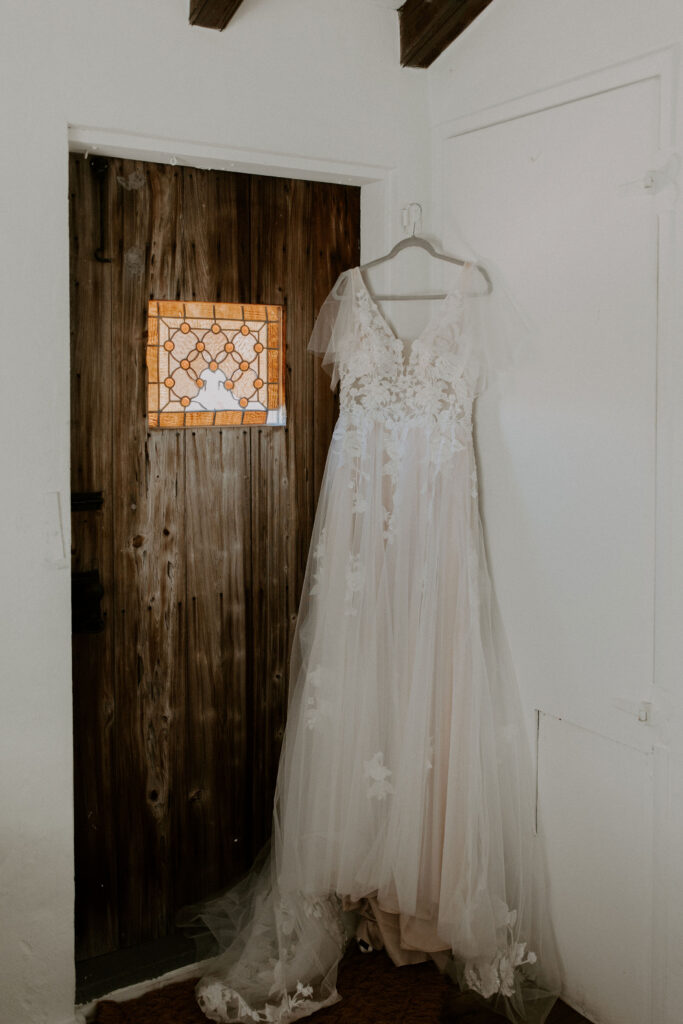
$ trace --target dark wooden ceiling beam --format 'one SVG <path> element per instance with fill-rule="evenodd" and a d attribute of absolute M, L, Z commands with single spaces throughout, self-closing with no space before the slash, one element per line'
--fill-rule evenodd
<path fill-rule="evenodd" d="M 215 29 L 222 31 L 227 25 L 241 4 L 243 0 L 191 0 L 190 7 L 190 24 L 202 27 Z"/>
<path fill-rule="evenodd" d="M 459 36 L 493 0 L 407 0 L 399 9 L 401 64 L 405 66 L 427 68 L 453 40 Z"/>

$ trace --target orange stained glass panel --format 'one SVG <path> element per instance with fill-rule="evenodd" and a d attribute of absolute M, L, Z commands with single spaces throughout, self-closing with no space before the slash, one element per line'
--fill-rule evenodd
<path fill-rule="evenodd" d="M 158 427 L 181 427 L 185 425 L 184 421 L 185 417 L 183 413 L 160 413 L 158 419 Z"/>
<path fill-rule="evenodd" d="M 149 427 L 165 428 L 242 425 L 284 425 L 286 421 L 284 397 L 284 306 L 155 300 L 148 305 L 147 374 L 147 414 Z"/>
<path fill-rule="evenodd" d="M 158 346 L 150 346 L 148 343 L 147 352 L 147 362 L 148 384 L 155 384 L 159 381 L 158 372 Z"/>
<path fill-rule="evenodd" d="M 216 412 L 215 416 L 216 418 L 216 425 L 241 425 L 244 414 L 241 410 L 239 412 L 235 411 L 228 411 Z"/>
<path fill-rule="evenodd" d="M 268 383 L 276 383 L 280 378 L 280 366 L 277 352 L 273 350 L 268 352 L 267 365 L 267 378 Z"/>

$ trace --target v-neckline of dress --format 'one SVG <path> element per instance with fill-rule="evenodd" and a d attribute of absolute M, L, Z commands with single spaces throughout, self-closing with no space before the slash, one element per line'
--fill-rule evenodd
<path fill-rule="evenodd" d="M 438 306 L 434 309 L 425 326 L 414 339 L 402 339 L 392 327 L 373 296 L 365 280 L 360 265 L 353 268 L 360 287 L 374 313 L 391 341 L 397 348 L 396 354 L 400 361 L 402 374 L 407 374 L 417 346 L 423 341 L 430 331 L 434 329 L 442 318 L 448 305 L 453 298 L 463 295 L 461 280 L 461 274 L 455 284 L 448 288 L 443 298 L 439 302 Z M 463 265 L 462 274 L 466 271 L 470 265 L 466 261 Z"/>

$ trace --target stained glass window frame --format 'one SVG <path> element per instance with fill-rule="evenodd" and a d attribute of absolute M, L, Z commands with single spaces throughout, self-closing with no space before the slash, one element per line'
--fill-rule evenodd
<path fill-rule="evenodd" d="M 148 426 L 153 429 L 198 427 L 257 426 L 283 426 L 286 422 L 284 383 L 285 361 L 285 307 L 281 305 L 243 303 L 187 302 L 180 300 L 151 300 L 148 304 L 148 333 L 146 350 Z M 215 397 L 208 404 L 222 407 L 202 408 L 211 392 Z"/>

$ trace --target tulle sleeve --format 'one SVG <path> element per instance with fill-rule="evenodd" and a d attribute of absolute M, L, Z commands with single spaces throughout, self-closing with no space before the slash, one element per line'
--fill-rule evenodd
<path fill-rule="evenodd" d="M 322 306 L 315 322 L 308 346 L 308 350 L 322 356 L 322 368 L 331 375 L 331 390 L 335 389 L 339 379 L 339 363 L 347 352 L 353 337 L 353 288 L 350 271 L 344 271 L 339 277 Z"/>
<path fill-rule="evenodd" d="M 465 334 L 471 346 L 470 366 L 474 382 L 475 394 L 480 394 L 500 379 L 523 359 L 530 345 L 533 332 L 530 318 L 515 301 L 505 285 L 502 273 L 491 260 L 479 259 L 477 264 L 469 264 L 463 272 L 463 292 L 465 300 Z M 479 271 L 478 267 L 483 268 L 486 276 Z"/>

